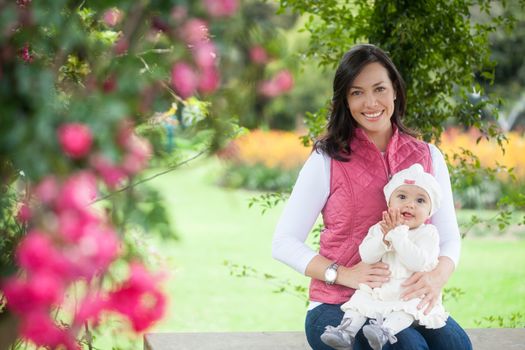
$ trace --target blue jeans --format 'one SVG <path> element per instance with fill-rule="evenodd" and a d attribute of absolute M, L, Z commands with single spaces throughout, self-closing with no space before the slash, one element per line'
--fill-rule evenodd
<path fill-rule="evenodd" d="M 427 329 L 422 326 L 413 326 L 402 331 L 396 334 L 398 341 L 394 344 L 387 343 L 382 350 L 472 350 L 472 345 L 465 331 L 450 317 L 449 317 L 444 327 L 437 329 Z M 307 312 L 305 323 L 306 337 L 313 350 L 330 350 L 332 348 L 324 344 L 320 339 L 320 335 L 324 332 L 325 326 L 329 325 L 336 326 L 340 324 L 344 313 L 340 309 L 341 304 L 322 304 Z M 362 332 L 359 330 L 353 350 L 370 350 L 368 343 Z"/>

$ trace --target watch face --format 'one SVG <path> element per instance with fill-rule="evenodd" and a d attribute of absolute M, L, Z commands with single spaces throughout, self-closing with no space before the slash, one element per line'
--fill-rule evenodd
<path fill-rule="evenodd" d="M 335 281 L 337 274 L 336 270 L 332 269 L 327 269 L 325 273 L 325 280 L 329 282 L 331 282 Z"/>

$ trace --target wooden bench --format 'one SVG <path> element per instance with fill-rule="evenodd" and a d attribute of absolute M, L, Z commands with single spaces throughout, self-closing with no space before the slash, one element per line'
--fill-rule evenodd
<path fill-rule="evenodd" d="M 213 333 L 199 333 L 153 333 L 144 335 L 144 350 L 193 350 L 197 349 L 218 350 L 298 350 L 310 349 L 303 332 L 255 332 L 223 333 L 219 332 Z M 466 330 L 473 344 L 473 350 L 525 350 L 525 328 L 492 328 L 490 329 L 470 329 Z"/>

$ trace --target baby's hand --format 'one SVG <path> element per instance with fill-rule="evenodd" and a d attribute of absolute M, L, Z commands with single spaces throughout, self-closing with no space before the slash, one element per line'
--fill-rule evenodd
<path fill-rule="evenodd" d="M 391 230 L 404 223 L 399 209 L 391 209 L 391 207 L 388 211 L 384 211 L 382 215 L 383 219 L 380 223 L 380 226 L 384 235 L 385 235 Z"/>

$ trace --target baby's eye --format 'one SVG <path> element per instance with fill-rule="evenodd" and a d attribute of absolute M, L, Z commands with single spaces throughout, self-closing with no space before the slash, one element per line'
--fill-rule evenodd
<path fill-rule="evenodd" d="M 423 198 L 418 198 L 417 202 L 420 204 L 422 204 L 426 203 L 426 200 Z"/>
<path fill-rule="evenodd" d="M 399 194 L 398 197 L 400 199 L 404 199 L 407 197 L 405 195 L 401 194 Z"/>

